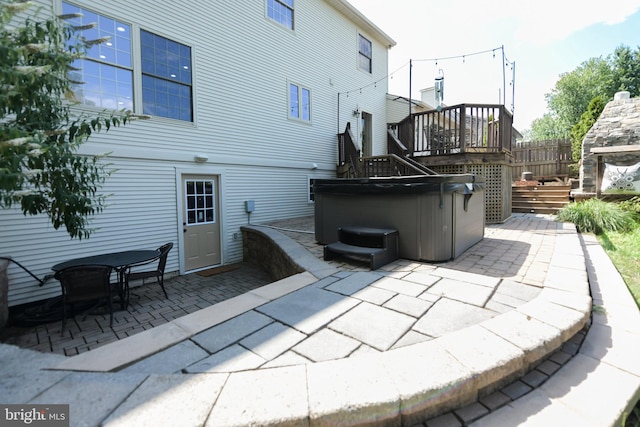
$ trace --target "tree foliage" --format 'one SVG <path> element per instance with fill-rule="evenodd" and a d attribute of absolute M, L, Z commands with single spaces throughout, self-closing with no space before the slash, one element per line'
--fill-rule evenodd
<path fill-rule="evenodd" d="M 619 46 L 610 57 L 610 61 L 612 65 L 612 73 L 611 86 L 608 90 L 608 94 L 612 97 L 616 92 L 625 90 L 630 92 L 632 98 L 640 95 L 640 46 L 634 51 L 627 47 Z"/>
<path fill-rule="evenodd" d="M 580 159 L 582 155 L 582 142 L 585 136 L 598 119 L 606 104 L 602 96 L 597 96 L 591 100 L 586 110 L 582 115 L 579 121 L 571 129 L 571 139 L 572 159 Z"/>
<path fill-rule="evenodd" d="M 589 104 L 594 98 L 599 97 L 606 103 L 612 99 L 616 92 L 624 90 L 629 91 L 632 97 L 640 96 L 640 47 L 635 51 L 625 46 L 621 46 L 605 58 L 600 57 L 587 59 L 573 71 L 562 74 L 551 92 L 545 95 L 548 111 L 543 117 L 533 121 L 530 134 L 533 139 L 546 139 L 562 137 L 570 137 L 574 126 L 578 124 L 583 114 L 587 111 Z"/>
<path fill-rule="evenodd" d="M 25 215 L 47 214 L 55 230 L 63 226 L 72 238 L 86 238 L 90 236 L 89 217 L 104 208 L 105 197 L 98 192 L 110 173 L 109 166 L 101 160 L 101 156 L 82 156 L 77 153 L 78 148 L 95 132 L 126 124 L 132 117 L 127 111 L 107 112 L 90 117 L 73 109 L 74 99 L 69 76 L 74 60 L 82 58 L 89 47 L 105 40 L 86 40 L 79 35 L 78 28 L 69 27 L 60 16 L 42 19 L 27 17 L 25 10 L 31 2 L 9 2 L 2 0 L 0 4 L 0 84 L 2 95 L 0 99 L 0 208 L 9 208 L 18 204 Z"/>
<path fill-rule="evenodd" d="M 566 131 L 567 137 L 571 129 L 578 121 L 587 108 L 589 102 L 597 96 L 601 96 L 607 100 L 613 98 L 613 93 L 609 93 L 612 77 L 612 69 L 608 60 L 600 58 L 591 58 L 580 65 L 573 72 L 562 74 L 551 93 L 546 95 L 548 108 L 553 112 L 558 119 L 558 126 Z"/>
<path fill-rule="evenodd" d="M 534 120 L 531 125 L 531 129 L 527 133 L 528 140 L 535 141 L 566 138 L 567 134 L 566 129 L 562 128 L 559 123 L 557 117 L 550 113 L 546 113 L 540 118 Z"/>
<path fill-rule="evenodd" d="M 576 124 L 571 129 L 571 153 L 574 159 L 579 159 L 582 155 L 582 141 L 589 130 L 594 124 L 604 109 L 606 103 L 601 96 L 597 96 L 590 101 L 589 105 Z"/>

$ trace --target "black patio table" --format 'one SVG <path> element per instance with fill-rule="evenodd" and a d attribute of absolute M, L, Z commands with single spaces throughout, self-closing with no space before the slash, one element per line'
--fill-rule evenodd
<path fill-rule="evenodd" d="M 72 259 L 57 264 L 52 267 L 52 271 L 60 271 L 70 267 L 85 266 L 94 265 L 111 267 L 115 270 L 118 276 L 118 290 L 121 301 L 122 310 L 127 309 L 129 290 L 125 288 L 125 283 L 124 276 L 127 268 L 137 265 L 144 264 L 159 258 L 160 254 L 159 250 L 130 250 L 120 252 L 108 253 Z"/>

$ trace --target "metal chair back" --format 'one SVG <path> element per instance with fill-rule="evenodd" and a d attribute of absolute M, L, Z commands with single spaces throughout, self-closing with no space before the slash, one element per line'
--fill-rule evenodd
<path fill-rule="evenodd" d="M 107 266 L 96 266 L 82 266 L 70 267 L 57 272 L 54 277 L 61 282 L 63 302 L 63 315 L 62 332 L 63 334 L 67 316 L 67 307 L 79 302 L 88 301 L 97 301 L 106 300 L 109 310 L 111 327 L 113 319 L 112 296 L 112 287 L 110 279 L 112 268 Z"/>

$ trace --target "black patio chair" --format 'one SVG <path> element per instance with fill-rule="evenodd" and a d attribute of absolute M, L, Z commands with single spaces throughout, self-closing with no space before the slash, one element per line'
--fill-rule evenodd
<path fill-rule="evenodd" d="M 63 335 L 67 316 L 67 307 L 70 306 L 74 317 L 75 311 L 74 307 L 77 303 L 86 302 L 97 302 L 91 307 L 94 308 L 105 302 L 107 303 L 110 319 L 109 327 L 112 327 L 113 317 L 112 294 L 112 286 L 110 279 L 112 267 L 102 266 L 88 265 L 90 266 L 82 266 L 70 267 L 62 270 L 55 273 L 55 278 L 60 281 L 62 289 L 63 309 L 63 314 L 61 335 Z M 90 309 L 84 312 L 89 313 Z"/>
<path fill-rule="evenodd" d="M 158 248 L 160 254 L 158 260 L 158 265 L 155 270 L 147 271 L 140 271 L 132 272 L 128 268 L 125 275 L 125 287 L 127 294 L 129 291 L 129 282 L 135 280 L 150 278 L 155 278 L 160 285 L 165 296 L 166 299 L 168 296 L 164 286 L 164 272 L 168 255 L 174 244 L 170 242 Z"/>

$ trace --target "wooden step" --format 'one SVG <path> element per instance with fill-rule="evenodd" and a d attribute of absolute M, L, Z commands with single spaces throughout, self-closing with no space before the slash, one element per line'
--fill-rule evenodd
<path fill-rule="evenodd" d="M 546 186 L 528 186 L 530 187 L 522 186 L 512 186 L 512 194 L 517 194 L 569 194 L 571 190 L 571 186 L 554 186 L 548 185 Z"/>
<path fill-rule="evenodd" d="M 512 212 L 521 213 L 555 214 L 570 202 L 570 197 L 571 185 L 537 185 L 535 186 L 512 186 Z"/>
<path fill-rule="evenodd" d="M 532 213 L 541 214 L 554 215 L 558 213 L 561 208 L 552 208 L 536 207 L 532 207 L 531 206 L 524 208 L 512 207 L 511 213 Z"/>

